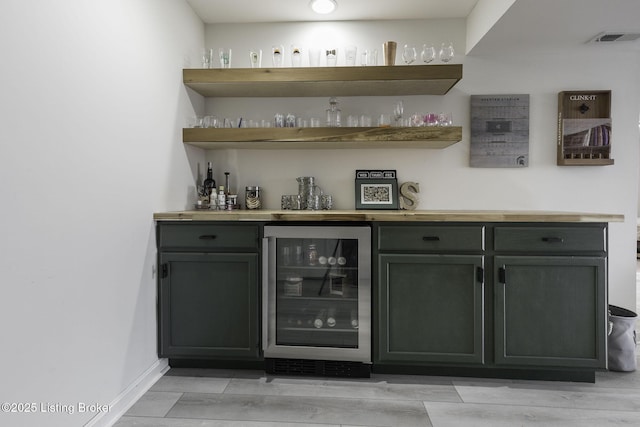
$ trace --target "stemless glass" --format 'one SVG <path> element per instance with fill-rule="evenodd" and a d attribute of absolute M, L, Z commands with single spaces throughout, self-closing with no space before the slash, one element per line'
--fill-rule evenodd
<path fill-rule="evenodd" d="M 298 45 L 294 44 L 291 47 L 290 53 L 291 57 L 291 63 L 292 67 L 299 67 L 301 66 L 302 58 L 302 50 Z"/>
<path fill-rule="evenodd" d="M 368 54 L 369 54 L 367 49 L 364 49 L 361 54 L 361 58 L 360 65 L 363 66 L 367 66 L 368 64 Z"/>
<path fill-rule="evenodd" d="M 405 44 L 403 49 L 402 56 L 404 62 L 408 65 L 412 63 L 416 60 L 417 53 L 415 47 Z"/>
<path fill-rule="evenodd" d="M 424 118 L 424 124 L 427 126 L 434 126 L 438 125 L 438 114 L 434 113 L 427 113 Z"/>
<path fill-rule="evenodd" d="M 250 50 L 249 53 L 249 57 L 251 68 L 261 68 L 262 52 L 261 48 L 256 50 Z"/>
<path fill-rule="evenodd" d="M 231 61 L 232 49 L 228 48 L 220 48 L 219 51 L 220 68 L 230 68 L 231 66 Z"/>
<path fill-rule="evenodd" d="M 454 55 L 454 49 L 452 43 L 442 43 L 439 53 L 439 58 L 441 61 L 446 63 L 451 61 L 453 59 Z"/>
<path fill-rule="evenodd" d="M 441 126 L 452 126 L 452 114 L 449 112 L 440 112 L 438 115 L 438 125 Z"/>
<path fill-rule="evenodd" d="M 378 64 L 378 51 L 377 49 L 373 49 L 369 51 L 368 58 L 368 65 L 371 66 L 377 66 Z"/>
<path fill-rule="evenodd" d="M 329 48 L 325 49 L 326 61 L 326 65 L 329 67 L 338 65 L 337 64 L 337 55 L 338 50 L 335 48 Z"/>
<path fill-rule="evenodd" d="M 272 57 L 273 67 L 277 68 L 279 67 L 283 67 L 284 61 L 284 47 L 281 45 L 276 45 L 272 46 Z"/>
<path fill-rule="evenodd" d="M 309 55 L 309 63 L 310 67 L 319 67 L 320 65 L 320 61 L 321 49 L 317 47 L 311 47 L 308 49 Z"/>
<path fill-rule="evenodd" d="M 356 46 L 347 46 L 345 49 L 345 64 L 348 66 L 355 66 L 356 64 L 357 48 Z"/>
<path fill-rule="evenodd" d="M 422 49 L 421 56 L 422 61 L 426 64 L 430 63 L 435 59 L 436 55 L 436 51 L 433 45 L 424 44 Z"/>
<path fill-rule="evenodd" d="M 414 113 L 411 117 L 410 122 L 412 127 L 419 127 L 424 126 L 424 115 L 421 113 Z"/>
<path fill-rule="evenodd" d="M 211 54 L 210 49 L 203 48 L 201 52 L 201 56 L 202 68 L 206 69 L 210 68 Z"/>

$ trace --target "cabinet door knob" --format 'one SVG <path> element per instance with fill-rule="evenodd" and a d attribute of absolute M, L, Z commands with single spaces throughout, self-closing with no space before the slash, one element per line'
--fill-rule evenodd
<path fill-rule="evenodd" d="M 559 237 L 544 237 L 543 236 L 542 241 L 549 243 L 563 243 L 564 241 L 564 239 Z"/>
<path fill-rule="evenodd" d="M 441 239 L 437 236 L 423 236 L 423 241 L 438 241 Z"/>
<path fill-rule="evenodd" d="M 217 236 L 215 235 L 203 235 L 199 236 L 199 239 L 204 240 L 213 240 L 217 238 Z"/>

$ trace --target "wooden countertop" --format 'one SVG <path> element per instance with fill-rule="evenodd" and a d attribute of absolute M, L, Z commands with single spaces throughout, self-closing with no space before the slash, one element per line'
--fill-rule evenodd
<path fill-rule="evenodd" d="M 388 210 L 331 210 L 321 211 L 299 210 L 248 210 L 226 211 L 194 210 L 190 211 L 162 212 L 153 214 L 154 220 L 161 221 L 183 220 L 188 221 L 358 221 L 369 222 L 373 221 L 454 222 L 562 222 L 575 223 L 602 222 L 624 222 L 624 215 L 616 214 L 545 211 L 498 211 L 476 210 L 420 210 L 412 211 L 400 210 L 396 211 Z"/>

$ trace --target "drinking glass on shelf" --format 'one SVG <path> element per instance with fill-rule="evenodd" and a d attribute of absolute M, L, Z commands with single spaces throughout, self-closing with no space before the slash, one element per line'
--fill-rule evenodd
<path fill-rule="evenodd" d="M 424 44 L 421 52 L 421 57 L 422 61 L 426 64 L 430 63 L 435 59 L 436 55 L 436 51 L 433 45 Z"/>
<path fill-rule="evenodd" d="M 441 61 L 446 63 L 452 60 L 454 55 L 454 49 L 452 43 L 442 43 L 439 53 L 439 58 Z"/>
<path fill-rule="evenodd" d="M 290 53 L 291 57 L 291 63 L 292 67 L 299 67 L 301 66 L 302 58 L 302 50 L 298 45 L 294 44 L 295 45 L 291 45 Z"/>
<path fill-rule="evenodd" d="M 204 117 L 202 116 L 196 116 L 198 115 L 191 117 L 189 121 L 188 126 L 192 128 L 201 128 L 203 127 Z"/>
<path fill-rule="evenodd" d="M 395 121 L 396 126 L 398 126 L 401 124 L 401 120 L 404 112 L 403 101 L 399 100 L 401 101 L 397 101 L 394 105 L 393 112 L 394 123 Z"/>
<path fill-rule="evenodd" d="M 338 50 L 335 48 L 329 48 L 325 50 L 326 61 L 326 65 L 329 67 L 338 65 L 337 64 L 337 54 Z"/>
<path fill-rule="evenodd" d="M 389 127 L 390 125 L 390 118 L 388 114 L 381 114 L 378 118 L 377 122 L 377 126 L 382 127 Z"/>
<path fill-rule="evenodd" d="M 449 113 L 441 112 L 438 116 L 438 125 L 441 126 L 451 126 L 452 124 L 452 115 L 449 111 Z"/>
<path fill-rule="evenodd" d="M 220 64 L 221 68 L 230 68 L 231 66 L 231 60 L 232 50 L 229 48 L 220 48 L 219 50 L 219 54 Z"/>
<path fill-rule="evenodd" d="M 210 68 L 211 54 L 210 49 L 203 48 L 201 51 L 201 58 L 202 68 L 206 69 Z"/>
<path fill-rule="evenodd" d="M 408 65 L 412 63 L 416 60 L 417 53 L 415 47 L 405 44 L 403 49 L 402 56 L 404 62 Z"/>
<path fill-rule="evenodd" d="M 272 59 L 273 67 L 277 68 L 279 67 L 283 67 L 284 61 L 284 47 L 281 45 L 276 45 L 272 46 Z"/>
<path fill-rule="evenodd" d="M 203 117 L 203 126 L 201 127 L 210 128 L 217 128 L 219 124 L 218 123 L 218 118 L 214 115 L 208 115 Z"/>
<path fill-rule="evenodd" d="M 348 115 L 347 120 L 347 127 L 358 127 L 358 117 L 354 115 Z"/>
<path fill-rule="evenodd" d="M 410 125 L 413 127 L 419 127 L 424 126 L 424 118 L 423 114 L 419 113 L 414 113 L 411 117 Z"/>
<path fill-rule="evenodd" d="M 250 50 L 249 52 L 249 56 L 251 68 L 260 68 L 261 66 L 262 54 L 262 50 L 261 49 L 258 49 L 254 50 Z"/>
<path fill-rule="evenodd" d="M 321 49 L 317 47 L 310 47 L 308 51 L 309 51 L 309 63 L 310 67 L 319 67 L 320 65 L 320 59 Z"/>
<path fill-rule="evenodd" d="M 345 49 L 345 64 L 348 66 L 355 66 L 356 62 L 357 52 L 357 47 L 355 46 L 347 46 Z"/>
<path fill-rule="evenodd" d="M 274 127 L 279 128 L 285 127 L 285 117 L 284 115 L 280 113 L 276 113 L 274 116 Z"/>
<path fill-rule="evenodd" d="M 367 49 L 364 49 L 361 54 L 361 58 L 360 65 L 363 66 L 367 66 L 368 64 L 368 55 L 369 53 Z"/>
<path fill-rule="evenodd" d="M 377 49 L 373 49 L 369 51 L 368 58 L 368 65 L 371 66 L 377 66 L 378 64 L 378 51 Z"/>
<path fill-rule="evenodd" d="M 427 126 L 434 126 L 438 125 L 438 114 L 434 113 L 427 113 L 424 118 L 424 124 Z"/>

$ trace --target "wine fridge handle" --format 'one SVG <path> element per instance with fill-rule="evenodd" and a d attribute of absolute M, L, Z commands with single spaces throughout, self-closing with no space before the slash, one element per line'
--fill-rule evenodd
<path fill-rule="evenodd" d="M 269 263 L 269 237 L 264 237 L 262 243 L 262 316 L 262 323 L 261 327 L 262 331 L 262 349 L 264 353 L 268 346 L 269 318 L 268 310 L 269 304 L 268 298 L 269 294 L 269 273 L 271 267 Z"/>

